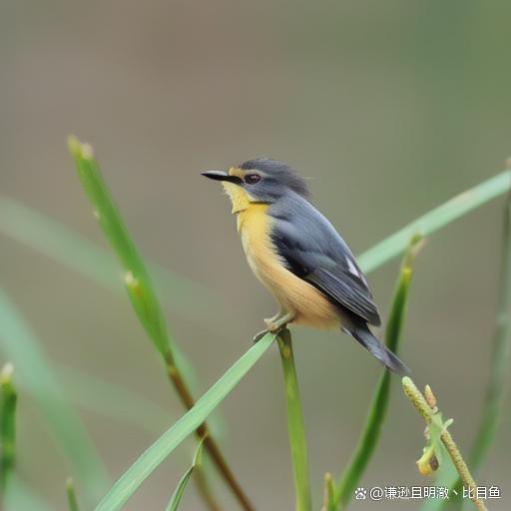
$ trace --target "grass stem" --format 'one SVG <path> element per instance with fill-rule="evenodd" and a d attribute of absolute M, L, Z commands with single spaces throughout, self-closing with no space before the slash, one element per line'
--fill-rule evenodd
<path fill-rule="evenodd" d="M 80 511 L 77 498 L 73 478 L 68 478 L 66 482 L 66 491 L 69 511 Z"/>
<path fill-rule="evenodd" d="M 440 440 L 449 454 L 454 465 L 465 487 L 468 489 L 470 497 L 479 511 L 487 511 L 487 507 L 483 501 L 477 497 L 477 486 L 466 463 L 463 458 L 459 449 L 453 438 L 447 428 L 452 421 L 443 422 L 439 411 L 436 406 L 432 407 L 430 403 L 437 402 L 430 388 L 427 386 L 427 397 L 424 396 L 409 377 L 402 378 L 403 391 L 413 405 L 424 419 L 427 424 L 430 438 L 434 438 L 433 427 L 435 427 L 439 433 Z M 430 452 L 435 455 L 433 450 Z"/>
<path fill-rule="evenodd" d="M 12 476 L 15 462 L 16 413 L 17 399 L 17 394 L 12 383 L 13 366 L 9 363 L 4 365 L 0 373 L 0 495 L 4 496 L 6 491 L 7 486 Z"/>
<path fill-rule="evenodd" d="M 288 430 L 291 452 L 295 489 L 296 511 L 310 511 L 312 506 L 310 490 L 308 454 L 306 437 L 297 376 L 294 359 L 291 335 L 287 328 L 282 330 L 278 337 L 278 343 L 282 365 L 284 378 L 288 420 Z"/>

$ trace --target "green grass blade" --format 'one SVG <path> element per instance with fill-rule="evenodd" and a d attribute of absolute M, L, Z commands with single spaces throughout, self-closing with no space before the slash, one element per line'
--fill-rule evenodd
<path fill-rule="evenodd" d="M 68 478 L 66 482 L 66 491 L 68 506 L 68 511 L 80 511 L 77 498 L 73 478 Z"/>
<path fill-rule="evenodd" d="M 371 272 L 404 251 L 408 245 L 409 241 L 415 234 L 419 233 L 423 236 L 427 236 L 493 199 L 504 194 L 510 189 L 511 181 L 511 171 L 507 170 L 456 196 L 440 206 L 428 212 L 359 256 L 357 259 L 362 269 L 366 272 Z"/>
<path fill-rule="evenodd" d="M 13 473 L 15 461 L 16 416 L 17 394 L 12 382 L 13 366 L 9 363 L 4 366 L 0 372 L 0 496 L 5 495 L 7 487 L 11 480 Z"/>
<path fill-rule="evenodd" d="M 92 148 L 86 144 L 82 144 L 73 137 L 69 137 L 69 148 L 74 158 L 80 180 L 93 206 L 94 213 L 104 232 L 117 255 L 125 272 L 124 277 L 129 296 L 140 321 L 159 353 L 165 358 L 171 350 L 170 341 L 165 320 L 159 302 L 156 297 L 151 280 L 144 264 L 117 210 L 94 157 Z"/>
<path fill-rule="evenodd" d="M 118 265 L 112 253 L 100 247 L 70 229 L 63 224 L 13 198 L 0 195 L 0 232 L 46 256 L 65 267 L 82 275 L 109 291 L 116 292 L 121 290 Z M 200 321 L 209 326 L 216 315 L 226 310 L 227 304 L 222 302 L 222 298 L 215 295 L 206 287 L 164 267 L 152 262 L 149 267 L 159 291 L 167 303 L 178 313 L 195 321 Z"/>
<path fill-rule="evenodd" d="M 0 372 L 0 508 L 6 511 L 34 510 L 41 511 L 50 511 L 50 506 L 43 500 L 32 492 L 18 477 L 15 471 L 16 451 L 16 420 L 17 392 L 12 382 L 13 366 L 8 362 Z"/>
<path fill-rule="evenodd" d="M 291 452 L 295 490 L 296 511 L 310 511 L 312 507 L 307 443 L 297 377 L 294 360 L 291 336 L 289 330 L 285 329 L 281 333 L 278 338 L 278 342 L 282 364 L 284 377 L 288 422 L 288 430 Z"/>
<path fill-rule="evenodd" d="M 196 450 L 192 463 L 190 467 L 185 473 L 180 480 L 174 492 L 166 509 L 166 511 L 177 511 L 183 497 L 187 485 L 195 469 L 199 467 L 201 462 L 201 456 L 203 444 L 203 439 L 198 444 Z"/>
<path fill-rule="evenodd" d="M 334 494 L 335 490 L 333 480 L 331 473 L 326 473 L 324 477 L 323 505 L 320 511 L 336 511 L 335 498 Z"/>
<path fill-rule="evenodd" d="M 350 502 L 376 448 L 381 434 L 381 430 L 387 413 L 390 397 L 391 371 L 385 370 L 380 379 L 373 397 L 366 422 L 354 453 L 334 491 L 334 505 L 344 510 Z M 414 236 L 408 244 L 408 249 L 402 264 L 387 325 L 385 336 L 385 343 L 391 350 L 397 353 L 406 314 L 406 309 L 412 276 L 412 263 L 423 239 L 419 236 Z"/>
<path fill-rule="evenodd" d="M 225 398 L 268 349 L 275 339 L 274 335 L 268 334 L 253 346 L 236 362 L 223 375 L 196 403 L 196 404 L 140 456 L 136 461 L 118 480 L 96 508 L 96 511 L 114 511 L 120 509 L 146 479 L 166 458 L 179 444 L 197 429 L 199 425 L 203 423 L 208 416 Z"/>
<path fill-rule="evenodd" d="M 41 344 L 9 298 L 4 292 L 0 289 L 0 348 L 14 364 L 18 378 L 29 391 L 49 426 L 55 440 L 62 449 L 71 464 L 73 471 L 83 484 L 88 498 L 92 503 L 104 492 L 108 485 L 108 478 L 104 467 L 79 417 L 69 403 L 67 396 L 42 348 Z"/>

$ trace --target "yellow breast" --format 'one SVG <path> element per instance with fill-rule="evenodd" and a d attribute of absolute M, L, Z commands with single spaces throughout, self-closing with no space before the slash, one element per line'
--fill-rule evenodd
<path fill-rule="evenodd" d="M 241 188 L 236 186 L 237 190 L 228 190 L 233 206 L 233 212 L 237 214 L 237 224 L 245 254 L 252 270 L 256 276 L 270 291 L 276 298 L 284 310 L 295 313 L 294 323 L 304 324 L 320 328 L 331 328 L 339 326 L 340 322 L 338 311 L 316 288 L 295 275 L 286 268 L 284 262 L 275 249 L 270 237 L 272 219 L 267 213 L 268 205 L 259 203 L 253 203 Z"/>

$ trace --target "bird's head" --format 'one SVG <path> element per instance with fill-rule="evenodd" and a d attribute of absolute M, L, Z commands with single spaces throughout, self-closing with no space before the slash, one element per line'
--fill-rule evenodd
<path fill-rule="evenodd" d="M 306 181 L 285 163 L 275 160 L 264 158 L 260 158 L 247 161 L 237 167 L 232 167 L 227 171 L 212 170 L 203 172 L 202 175 L 211 179 L 222 181 L 223 185 L 233 204 L 233 212 L 237 212 L 247 208 L 250 203 L 259 203 L 272 204 L 292 192 L 307 197 L 309 193 Z"/>

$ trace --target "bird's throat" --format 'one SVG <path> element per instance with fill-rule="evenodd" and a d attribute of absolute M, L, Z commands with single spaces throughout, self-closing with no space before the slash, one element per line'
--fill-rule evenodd
<path fill-rule="evenodd" d="M 252 202 L 251 198 L 247 192 L 241 187 L 233 183 L 227 182 L 222 182 L 225 191 L 229 197 L 231 201 L 232 207 L 232 213 L 235 214 L 245 210 L 249 208 Z"/>

